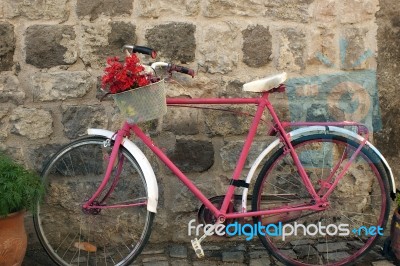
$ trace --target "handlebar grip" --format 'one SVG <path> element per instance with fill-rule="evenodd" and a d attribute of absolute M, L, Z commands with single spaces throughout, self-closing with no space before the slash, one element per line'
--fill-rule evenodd
<path fill-rule="evenodd" d="M 149 55 L 154 59 L 156 58 L 157 54 L 157 53 L 154 49 L 142 46 L 135 46 L 132 48 L 132 52 L 134 52 L 135 54 L 135 52 L 144 54 Z"/>
<path fill-rule="evenodd" d="M 178 72 L 192 76 L 192 78 L 193 78 L 195 74 L 194 75 L 194 70 L 192 69 L 177 65 L 171 65 L 170 71 L 174 71 Z"/>

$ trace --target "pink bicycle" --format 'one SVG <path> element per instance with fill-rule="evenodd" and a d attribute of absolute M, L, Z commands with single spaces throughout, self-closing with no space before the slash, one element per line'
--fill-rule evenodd
<path fill-rule="evenodd" d="M 296 122 L 281 122 L 268 98 L 271 93 L 284 92 L 286 75 L 283 73 L 245 84 L 243 90 L 260 93 L 256 98 L 214 98 L 202 99 L 174 98 L 165 100 L 168 106 L 219 105 L 256 105 L 257 109 L 231 180 L 225 195 L 208 199 L 193 183 L 141 129 L 134 121 L 125 122 L 120 130 L 113 132 L 102 129 L 88 129 L 88 136 L 68 144 L 54 155 L 43 170 L 42 175 L 47 188 L 46 198 L 39 205 L 34 222 L 40 241 L 51 258 L 59 265 L 129 265 L 140 254 L 149 238 L 158 203 L 158 190 L 157 181 L 151 165 L 141 150 L 128 138 L 133 134 L 155 154 L 203 204 L 199 213 L 199 223 L 210 224 L 207 233 L 211 233 L 219 225 L 228 225 L 235 222 L 264 226 L 262 231 L 257 234 L 265 248 L 280 261 L 289 265 L 348 265 L 365 255 L 376 242 L 387 221 L 390 205 L 390 197 L 395 196 L 395 185 L 392 172 L 387 162 L 381 154 L 368 140 L 368 129 L 357 122 Z M 246 159 L 265 110 L 272 116 L 273 126 L 268 134 L 277 138 L 265 148 L 253 163 L 246 177 L 242 176 Z M 190 69 L 156 61 L 151 67 L 189 74 L 193 74 Z M 192 240 L 192 244 L 198 257 L 204 256 L 201 244 L 206 235 Z M 282 239 L 282 225 L 287 229 L 297 226 L 305 232 L 288 234 Z M 163 79 L 151 89 L 163 91 Z M 142 103 L 143 99 L 136 104 L 146 108 L 153 107 L 148 102 Z M 148 49 L 142 49 L 138 52 L 149 53 Z M 117 105 L 124 105 L 124 101 L 117 101 Z M 287 127 L 296 128 L 288 133 Z M 236 191 L 242 191 L 242 195 L 235 195 Z M 356 133 L 344 127 L 355 129 Z"/>

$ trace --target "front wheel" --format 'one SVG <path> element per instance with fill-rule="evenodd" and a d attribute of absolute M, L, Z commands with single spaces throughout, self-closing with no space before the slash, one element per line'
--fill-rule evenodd
<path fill-rule="evenodd" d="M 91 197 L 98 188 L 104 177 L 112 147 L 103 147 L 107 139 L 103 137 L 88 137 L 71 143 L 58 152 L 45 167 L 42 173 L 43 181 L 46 187 L 46 193 L 43 201 L 39 204 L 34 220 L 35 228 L 41 243 L 51 258 L 59 265 L 128 265 L 140 254 L 150 235 L 154 213 L 147 211 L 146 205 L 147 195 L 146 183 L 142 171 L 134 158 L 125 148 L 121 146 L 109 181 L 106 187 L 93 204 L 96 208 L 86 209 L 82 207 Z M 136 207 L 121 207 L 128 204 L 136 204 Z"/>
<path fill-rule="evenodd" d="M 263 237 L 260 233 L 259 237 L 266 248 L 279 260 L 288 265 L 350 265 L 365 254 L 376 242 L 386 225 L 389 209 L 388 178 L 379 158 L 365 145 L 350 166 L 350 167 L 328 199 L 327 205 L 321 210 L 292 211 L 268 216 L 254 217 L 254 222 L 269 226 Z M 252 204 L 253 211 L 266 210 L 304 206 L 310 206 L 314 204 L 313 200 L 302 181 L 290 153 L 280 148 L 265 163 L 255 183 Z M 305 136 L 293 141 L 292 144 L 316 192 L 322 197 L 338 175 L 330 173 L 335 172 L 340 173 L 359 145 L 353 141 L 343 137 L 329 134 L 317 134 L 309 136 Z"/>

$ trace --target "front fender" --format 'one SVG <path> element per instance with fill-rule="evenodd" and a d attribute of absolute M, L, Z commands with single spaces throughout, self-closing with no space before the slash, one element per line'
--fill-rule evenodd
<path fill-rule="evenodd" d="M 158 202 L 158 187 L 156 178 L 153 170 L 148 160 L 141 150 L 131 141 L 127 138 L 124 138 L 122 142 L 123 147 L 125 147 L 131 154 L 139 165 L 143 173 L 146 183 L 147 188 L 148 198 L 147 210 L 151 212 L 156 213 Z M 94 135 L 103 136 L 110 139 L 115 139 L 115 135 L 114 132 L 102 129 L 94 129 L 90 128 L 87 133 L 90 135 Z"/>

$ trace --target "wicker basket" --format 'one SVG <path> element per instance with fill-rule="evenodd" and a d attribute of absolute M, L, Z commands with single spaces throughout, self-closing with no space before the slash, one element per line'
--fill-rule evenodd
<path fill-rule="evenodd" d="M 151 120 L 159 118 L 163 116 L 167 111 L 166 100 L 165 87 L 165 83 L 163 79 L 161 81 L 145 86 L 120 93 L 114 94 L 113 95 L 114 100 L 121 112 L 121 114 L 125 116 L 128 123 L 137 123 Z"/>

